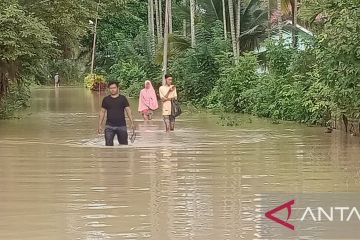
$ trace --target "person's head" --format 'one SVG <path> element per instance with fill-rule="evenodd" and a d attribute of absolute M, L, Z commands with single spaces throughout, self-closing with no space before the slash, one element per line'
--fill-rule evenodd
<path fill-rule="evenodd" d="M 166 85 L 170 85 L 168 86 L 172 85 L 173 78 L 172 77 L 170 74 L 166 74 L 165 77 L 165 81 Z"/>
<path fill-rule="evenodd" d="M 112 81 L 111 80 L 108 84 L 108 87 L 111 95 L 115 95 L 118 94 L 119 89 L 119 85 L 118 82 Z"/>
<path fill-rule="evenodd" d="M 151 82 L 152 81 L 149 80 L 145 81 L 145 87 L 146 89 L 150 89 L 152 86 Z"/>

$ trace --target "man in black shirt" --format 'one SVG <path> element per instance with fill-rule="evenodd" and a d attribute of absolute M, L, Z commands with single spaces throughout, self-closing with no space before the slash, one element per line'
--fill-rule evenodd
<path fill-rule="evenodd" d="M 102 131 L 102 125 L 107 112 L 107 117 L 105 129 L 105 138 L 106 146 L 112 146 L 114 145 L 113 141 L 116 133 L 120 145 L 128 145 L 128 136 L 125 117 L 125 111 L 131 123 L 131 128 L 134 129 L 134 124 L 132 116 L 131 111 L 127 98 L 124 96 L 119 94 L 119 87 L 117 82 L 109 82 L 108 86 L 110 93 L 110 95 L 104 98 L 102 103 L 102 107 L 100 112 L 98 130 L 99 135 Z"/>

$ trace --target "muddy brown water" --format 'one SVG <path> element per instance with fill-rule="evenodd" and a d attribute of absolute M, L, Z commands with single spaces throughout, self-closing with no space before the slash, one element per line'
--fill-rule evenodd
<path fill-rule="evenodd" d="M 98 95 L 81 88 L 70 88 L 50 89 L 42 88 L 33 90 L 31 106 L 21 119 L 0 121 L 0 239 L 14 240 L 89 239 L 137 239 L 174 240 L 181 239 L 214 240 L 260 239 L 261 225 L 257 220 L 258 197 L 265 192 L 295 193 L 324 192 L 360 192 L 360 150 L 359 139 L 339 133 L 325 134 L 323 128 L 312 128 L 292 123 L 274 125 L 268 121 L 246 116 L 239 116 L 241 124 L 237 127 L 223 127 L 217 124 L 218 117 L 208 113 L 196 113 L 186 112 L 177 120 L 176 131 L 170 134 L 165 134 L 160 114 L 156 113 L 153 121 L 144 123 L 136 111 L 136 99 L 130 99 L 138 128 L 136 142 L 126 147 L 104 147 L 103 136 L 96 135 L 97 117 L 100 100 Z"/>

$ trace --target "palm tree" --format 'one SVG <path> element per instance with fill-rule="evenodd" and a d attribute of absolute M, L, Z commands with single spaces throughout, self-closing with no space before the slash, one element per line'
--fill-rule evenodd
<path fill-rule="evenodd" d="M 240 54 L 240 41 L 241 23 L 241 0 L 237 0 L 236 17 L 236 44 L 237 54 L 237 58 L 239 58 Z"/>
<path fill-rule="evenodd" d="M 241 1 L 240 35 L 240 52 L 249 51 L 253 50 L 259 46 L 260 42 L 266 39 L 267 35 L 266 28 L 267 30 L 268 19 L 267 10 L 263 6 L 261 0 L 251 0 L 247 1 Z M 208 24 L 218 21 L 226 22 L 226 28 L 228 35 L 231 29 L 229 26 L 230 21 L 230 17 L 225 10 L 226 17 L 225 15 L 226 20 L 224 21 L 224 17 L 223 0 L 197 0 L 197 6 L 202 10 L 197 13 L 198 21 L 202 21 Z M 175 7 L 176 15 L 188 19 L 190 18 L 190 8 L 188 3 L 187 6 L 179 5 Z M 235 50 L 236 48 L 236 31 L 234 26 L 235 38 Z M 226 3 L 230 0 L 225 0 L 225 6 L 228 7 Z M 235 22 L 233 12 L 233 21 Z M 276 0 L 269 0 L 274 1 Z"/>
<path fill-rule="evenodd" d="M 298 4 L 298 0 L 293 0 L 292 11 L 292 23 L 293 27 L 292 36 L 292 45 L 295 49 L 296 48 L 298 43 L 298 39 L 296 33 L 297 26 Z"/>
<path fill-rule="evenodd" d="M 162 15 L 163 13 L 162 0 L 159 0 L 159 14 L 160 28 L 160 32 L 162 38 L 163 35 L 163 17 Z"/>
<path fill-rule="evenodd" d="M 231 37 L 233 52 L 234 58 L 236 64 L 238 62 L 237 53 L 236 35 L 235 26 L 234 13 L 233 0 L 228 0 L 229 12 L 230 21 Z"/>
<path fill-rule="evenodd" d="M 191 46 L 194 48 L 196 44 L 195 31 L 195 0 L 190 0 L 190 19 L 191 35 Z"/>
<path fill-rule="evenodd" d="M 249 4 L 243 4 L 241 15 L 241 32 L 240 39 L 241 43 L 240 48 L 240 52 L 246 51 L 253 50 L 259 46 L 261 41 L 265 40 L 267 36 L 266 32 L 267 26 L 268 21 L 267 12 L 262 6 L 260 0 L 250 0 Z"/>
<path fill-rule="evenodd" d="M 272 4 L 276 4 L 276 10 L 278 26 L 280 34 L 280 38 L 282 36 L 281 33 L 282 30 L 283 16 L 289 17 L 291 14 L 292 28 L 292 43 L 293 47 L 297 47 L 297 41 L 298 41 L 296 33 L 297 31 L 297 25 L 298 5 L 298 1 L 300 0 L 272 0 Z M 271 0 L 269 0 L 269 5 L 270 3 Z"/>
<path fill-rule="evenodd" d="M 154 49 L 155 43 L 155 34 L 154 17 L 154 4 L 153 0 L 148 0 L 148 25 L 150 38 L 151 44 L 151 51 L 154 55 L 155 51 L 155 47 Z"/>
<path fill-rule="evenodd" d="M 156 25 L 157 35 L 158 41 L 159 43 L 162 37 L 160 23 L 160 17 L 159 4 L 158 0 L 155 0 L 155 13 L 156 21 Z"/>
<path fill-rule="evenodd" d="M 169 13 L 171 10 L 170 8 L 169 10 L 170 3 L 169 5 L 169 0 L 165 0 L 165 10 L 164 35 L 164 41 L 163 60 L 163 69 L 162 67 L 163 75 L 162 83 L 164 86 L 165 82 L 165 74 L 167 73 L 168 57 L 168 46 L 169 28 Z"/>
<path fill-rule="evenodd" d="M 267 15 L 268 19 L 268 35 L 270 38 L 272 26 L 271 19 L 272 15 L 271 14 L 271 0 L 267 0 L 267 4 L 268 16 Z"/>
<path fill-rule="evenodd" d="M 169 33 L 172 33 L 173 32 L 172 19 L 172 0 L 169 0 L 169 10 L 170 10 L 168 14 L 169 14 Z"/>
<path fill-rule="evenodd" d="M 277 8 L 277 12 L 278 16 L 277 16 L 278 18 L 277 19 L 279 31 L 279 35 L 281 39 L 282 37 L 282 31 L 281 33 L 282 29 L 282 1 L 280 0 L 276 0 Z"/>
<path fill-rule="evenodd" d="M 227 39 L 227 22 L 226 9 L 225 0 L 222 0 L 222 5 L 223 15 L 223 19 L 224 35 L 224 39 Z"/>
<path fill-rule="evenodd" d="M 183 20 L 183 36 L 186 37 L 187 35 L 187 22 L 185 17 Z M 186 0 L 183 0 L 183 6 L 186 6 Z"/>

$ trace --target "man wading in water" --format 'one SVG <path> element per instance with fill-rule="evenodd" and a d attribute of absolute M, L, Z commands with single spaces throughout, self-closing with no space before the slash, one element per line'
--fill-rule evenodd
<path fill-rule="evenodd" d="M 102 125 L 107 112 L 107 117 L 105 129 L 105 138 L 106 146 L 114 146 L 114 138 L 116 134 L 120 145 L 128 145 L 128 136 L 126 123 L 125 116 L 125 111 L 130 121 L 131 127 L 134 131 L 135 128 L 132 116 L 131 111 L 127 98 L 119 93 L 119 87 L 117 82 L 109 82 L 108 86 L 110 93 L 110 95 L 104 98 L 102 103 L 102 107 L 99 116 L 98 133 L 100 134 L 102 131 Z"/>
<path fill-rule="evenodd" d="M 167 74 L 166 76 L 165 74 L 165 85 L 160 87 L 159 90 L 160 97 L 163 104 L 163 109 L 162 113 L 164 120 L 165 124 L 166 132 L 173 131 L 174 131 L 175 123 L 175 117 L 171 115 L 171 109 L 172 107 L 171 100 L 177 98 L 177 94 L 176 89 L 174 85 L 172 85 L 172 76 Z"/>

